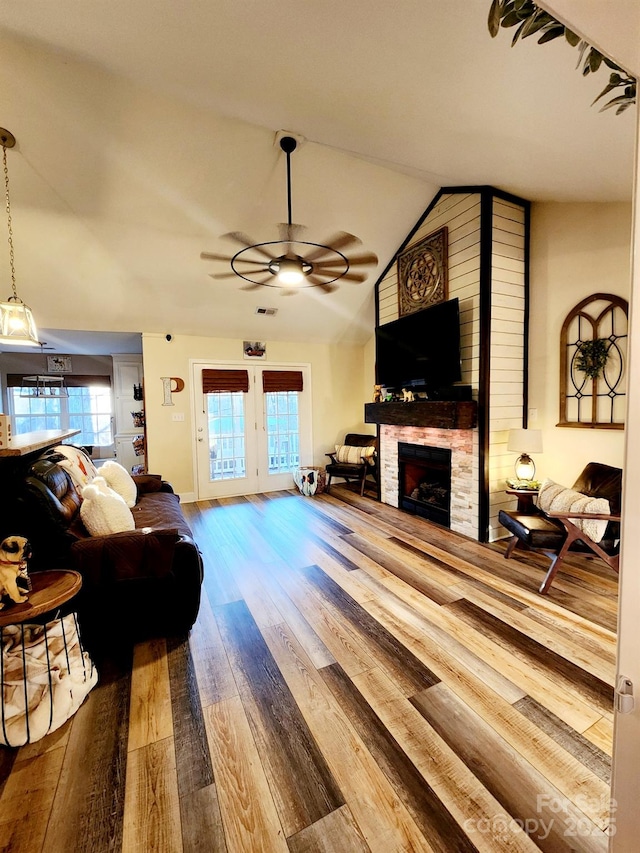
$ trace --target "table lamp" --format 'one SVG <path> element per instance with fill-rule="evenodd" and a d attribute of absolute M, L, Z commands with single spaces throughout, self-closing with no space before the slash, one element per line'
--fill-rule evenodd
<path fill-rule="evenodd" d="M 509 433 L 507 449 L 520 454 L 515 464 L 515 472 L 517 480 L 529 481 L 533 480 L 535 475 L 535 465 L 529 453 L 542 453 L 542 445 L 541 430 L 537 429 L 511 429 Z"/>

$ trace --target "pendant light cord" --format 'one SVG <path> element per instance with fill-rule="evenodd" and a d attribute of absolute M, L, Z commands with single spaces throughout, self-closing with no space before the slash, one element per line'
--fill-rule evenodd
<path fill-rule="evenodd" d="M 2 148 L 3 152 L 3 164 L 5 187 L 6 211 L 7 215 L 8 233 L 9 256 L 10 262 L 13 297 L 14 301 L 20 301 L 17 295 L 15 276 L 14 253 L 12 223 L 9 188 L 9 179 L 7 163 L 7 150 L 3 140 Z"/>

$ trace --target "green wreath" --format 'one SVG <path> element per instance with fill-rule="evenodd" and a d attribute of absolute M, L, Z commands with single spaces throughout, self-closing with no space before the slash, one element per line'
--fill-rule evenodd
<path fill-rule="evenodd" d="M 606 365 L 609 355 L 609 341 L 606 339 L 595 339 L 581 342 L 578 347 L 575 363 L 576 369 L 584 373 L 591 379 L 595 379 L 599 376 Z"/>

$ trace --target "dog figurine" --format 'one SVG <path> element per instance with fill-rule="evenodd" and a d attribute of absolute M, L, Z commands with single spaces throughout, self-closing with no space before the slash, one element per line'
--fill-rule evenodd
<path fill-rule="evenodd" d="M 408 389 L 403 388 L 402 390 L 403 398 L 403 402 L 413 402 L 414 400 L 414 392 Z"/>
<path fill-rule="evenodd" d="M 15 603 L 22 603 L 28 600 L 28 596 L 21 593 L 17 584 L 18 579 L 24 577 L 27 569 L 27 561 L 31 555 L 31 545 L 25 537 L 12 535 L 0 542 L 0 596 L 6 594 Z M 0 610 L 6 605 L 0 600 Z"/>

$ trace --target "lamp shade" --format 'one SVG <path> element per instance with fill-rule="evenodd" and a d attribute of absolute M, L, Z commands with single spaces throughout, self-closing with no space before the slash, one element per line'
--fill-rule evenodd
<path fill-rule="evenodd" d="M 514 452 L 530 454 L 531 453 L 542 453 L 542 431 L 538 429 L 514 429 L 509 431 L 507 449 Z"/>
<path fill-rule="evenodd" d="M 31 309 L 16 297 L 10 297 L 6 302 L 0 302 L 0 344 L 5 344 L 21 346 L 30 345 L 39 345 L 36 326 Z"/>

